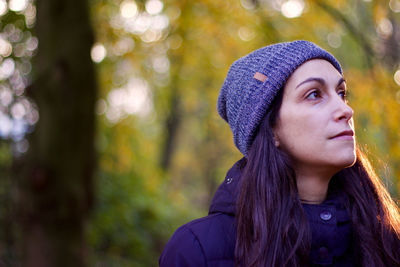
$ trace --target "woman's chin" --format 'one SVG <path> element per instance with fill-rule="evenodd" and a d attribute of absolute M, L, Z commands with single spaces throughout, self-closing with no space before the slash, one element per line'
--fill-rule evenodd
<path fill-rule="evenodd" d="M 343 157 L 338 158 L 336 162 L 334 164 L 339 170 L 350 167 L 354 165 L 356 161 L 356 154 L 354 153 L 350 154 L 341 156 Z"/>

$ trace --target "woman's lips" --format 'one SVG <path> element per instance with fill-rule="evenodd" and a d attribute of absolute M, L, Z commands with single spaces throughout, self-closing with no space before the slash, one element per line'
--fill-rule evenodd
<path fill-rule="evenodd" d="M 348 140 L 353 140 L 354 138 L 354 132 L 351 130 L 348 130 L 341 132 L 338 134 L 330 138 L 331 139 Z"/>

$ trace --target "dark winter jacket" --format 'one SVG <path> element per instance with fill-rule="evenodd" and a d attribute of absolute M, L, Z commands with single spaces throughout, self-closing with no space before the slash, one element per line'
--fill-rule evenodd
<path fill-rule="evenodd" d="M 240 167 L 243 163 L 243 159 L 236 163 L 228 172 L 224 181 L 218 189 L 211 204 L 208 216 L 190 222 L 178 228 L 166 246 L 159 260 L 160 267 L 181 267 L 188 266 L 227 267 L 234 266 L 234 251 L 236 239 L 235 218 L 235 205 L 238 192 L 238 184 L 241 174 Z M 330 196 L 322 204 L 316 205 L 302 204 L 309 220 L 312 233 L 312 241 L 310 257 L 310 266 L 328 266 L 341 267 L 354 266 L 352 256 L 351 225 L 346 210 L 337 196 Z"/>

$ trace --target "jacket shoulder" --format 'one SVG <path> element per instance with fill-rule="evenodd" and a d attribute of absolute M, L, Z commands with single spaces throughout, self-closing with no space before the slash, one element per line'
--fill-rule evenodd
<path fill-rule="evenodd" d="M 162 254 L 159 259 L 159 263 L 160 267 L 174 266 L 178 267 L 191 266 L 207 266 L 205 257 L 203 249 L 198 239 L 194 234 L 192 230 L 185 225 L 177 229 L 167 244 Z"/>
<path fill-rule="evenodd" d="M 216 213 L 190 222 L 178 228 L 167 244 L 159 260 L 160 266 L 216 266 L 220 263 L 224 262 L 227 267 L 231 262 L 233 267 L 234 250 L 236 238 L 235 234 L 234 217 L 220 213 Z"/>

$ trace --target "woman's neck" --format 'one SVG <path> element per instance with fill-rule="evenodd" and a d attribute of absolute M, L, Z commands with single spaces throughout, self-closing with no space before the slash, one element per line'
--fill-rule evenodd
<path fill-rule="evenodd" d="M 330 174 L 326 174 L 322 175 L 315 172 L 308 173 L 306 172 L 302 172 L 296 171 L 296 181 L 300 200 L 304 203 L 311 204 L 319 204 L 323 202 L 326 198 L 328 190 L 328 186 L 332 175 Z"/>

